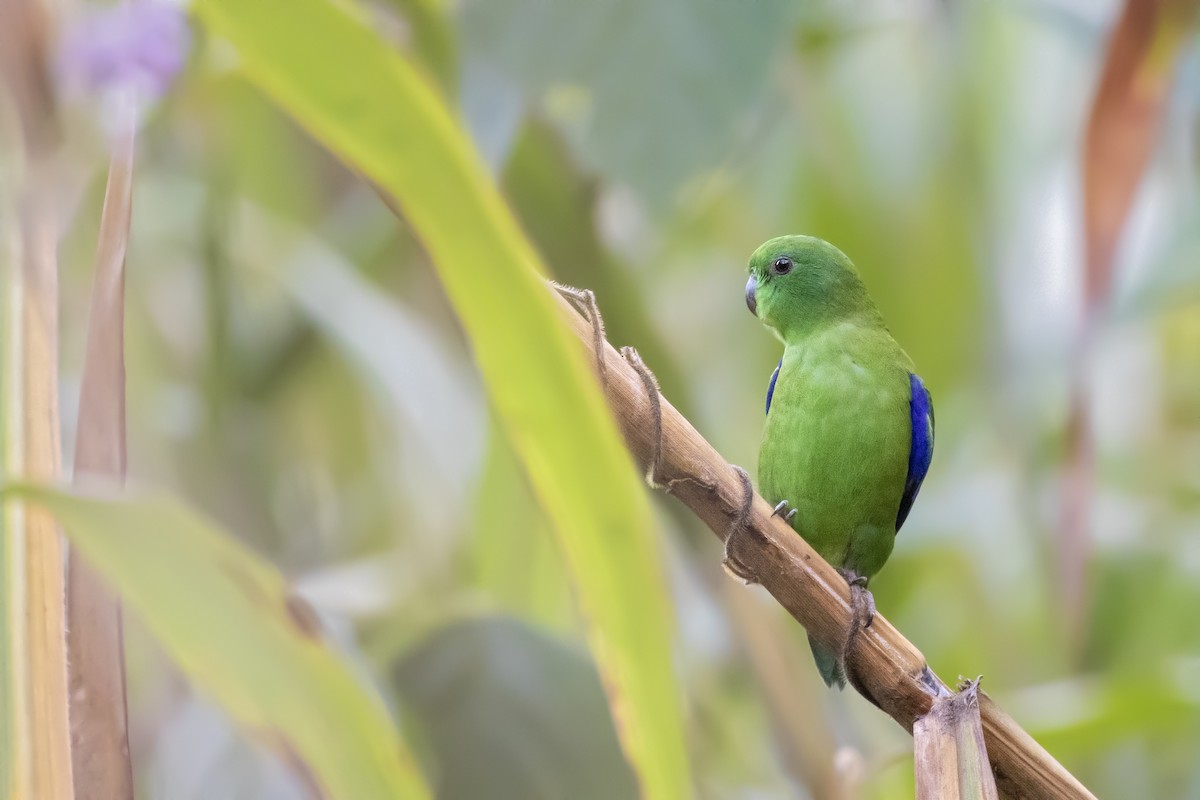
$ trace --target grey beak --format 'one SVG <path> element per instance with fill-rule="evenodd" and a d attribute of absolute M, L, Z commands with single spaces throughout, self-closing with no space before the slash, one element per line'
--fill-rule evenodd
<path fill-rule="evenodd" d="M 746 304 L 751 313 L 757 316 L 756 305 L 756 295 L 757 283 L 755 278 L 752 274 L 747 283 L 745 293 Z"/>

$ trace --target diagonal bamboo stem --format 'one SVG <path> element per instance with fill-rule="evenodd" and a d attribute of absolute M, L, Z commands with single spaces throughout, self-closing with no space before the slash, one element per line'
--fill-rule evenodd
<path fill-rule="evenodd" d="M 725 542 L 727 555 L 737 568 L 763 586 L 823 646 L 839 652 L 847 643 L 847 670 L 858 691 L 911 732 L 916 719 L 928 713 L 935 699 L 950 693 L 947 687 L 928 667 L 922 654 L 880 614 L 865 630 L 852 625 L 854 616 L 850 588 L 844 579 L 783 521 L 772 516 L 772 508 L 752 490 L 745 472 L 731 466 L 661 394 L 635 352 L 626 347 L 620 355 L 603 337 L 591 293 L 555 287 L 566 318 L 594 360 L 608 402 L 633 456 L 644 466 L 650 483 L 662 487 L 685 504 Z M 1095 797 L 983 692 L 979 693 L 979 707 L 989 758 L 1002 797 L 1091 800 Z"/>

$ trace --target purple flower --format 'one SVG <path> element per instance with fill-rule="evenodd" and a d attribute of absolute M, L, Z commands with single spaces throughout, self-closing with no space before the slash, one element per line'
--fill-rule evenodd
<path fill-rule="evenodd" d="M 114 91 L 130 90 L 145 100 L 153 100 L 161 96 L 184 65 L 190 42 L 187 20 L 181 7 L 151 0 L 135 0 L 116 6 L 90 9 L 84 12 L 64 29 L 59 57 L 60 74 L 64 85 L 69 88 L 104 94 Z"/>

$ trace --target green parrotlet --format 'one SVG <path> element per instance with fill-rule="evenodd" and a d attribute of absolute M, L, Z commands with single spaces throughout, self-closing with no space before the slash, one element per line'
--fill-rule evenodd
<path fill-rule="evenodd" d="M 880 570 L 892 552 L 895 536 L 906 519 L 931 462 L 934 439 L 934 417 L 930 396 L 907 354 L 891 335 L 849 258 L 834 246 L 816 237 L 789 235 L 768 240 L 751 255 L 746 293 L 747 307 L 784 343 L 784 353 L 767 386 L 767 415 L 758 464 L 759 491 L 823 558 L 839 569 L 849 582 L 862 586 Z M 843 658 L 809 639 L 819 670 L 827 685 L 845 686 Z"/>

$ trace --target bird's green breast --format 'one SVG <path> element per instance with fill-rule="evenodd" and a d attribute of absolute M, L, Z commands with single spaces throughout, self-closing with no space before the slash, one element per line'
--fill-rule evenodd
<path fill-rule="evenodd" d="M 896 528 L 896 519 L 906 479 L 911 432 L 909 403 L 911 362 L 885 328 L 842 323 L 787 345 L 766 423 L 759 461 L 760 492 L 773 504 L 785 499 L 797 512 L 792 524 L 827 561 L 869 577 L 880 569 L 892 550 Z"/>

